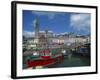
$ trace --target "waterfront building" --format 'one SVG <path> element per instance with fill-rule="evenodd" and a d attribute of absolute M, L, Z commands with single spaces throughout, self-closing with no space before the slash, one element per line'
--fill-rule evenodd
<path fill-rule="evenodd" d="M 90 36 L 85 36 L 77 35 L 73 33 L 68 33 L 66 32 L 58 34 L 54 34 L 53 31 L 46 30 L 42 31 L 40 29 L 39 23 L 39 19 L 38 18 L 34 20 L 34 28 L 35 36 L 32 37 L 34 38 L 28 38 L 27 40 L 23 39 L 23 47 L 28 49 L 28 50 L 32 49 L 41 48 L 48 48 L 46 47 L 51 48 L 60 48 L 64 45 L 65 46 L 74 46 L 75 45 L 76 47 L 76 44 L 79 45 L 87 43 L 90 43 Z"/>

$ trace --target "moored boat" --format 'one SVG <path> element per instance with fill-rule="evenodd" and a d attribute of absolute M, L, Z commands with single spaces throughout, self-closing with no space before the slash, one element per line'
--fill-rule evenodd
<path fill-rule="evenodd" d="M 51 65 L 56 64 L 57 62 L 60 62 L 63 59 L 64 55 L 61 52 L 60 50 L 55 50 L 54 52 L 53 50 L 47 49 L 46 50 L 41 50 L 37 53 L 36 52 L 34 53 L 35 55 L 31 56 L 30 59 L 28 59 L 26 63 L 27 63 L 28 66 L 28 68 L 33 67 L 33 68 L 37 68 L 37 66 L 47 67 Z M 37 55 L 36 55 L 37 54 Z"/>

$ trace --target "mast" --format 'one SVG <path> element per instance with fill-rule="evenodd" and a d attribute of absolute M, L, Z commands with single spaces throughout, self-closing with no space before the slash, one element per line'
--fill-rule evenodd
<path fill-rule="evenodd" d="M 46 39 L 46 48 L 47 50 L 49 46 L 48 41 L 48 30 L 45 30 L 46 37 L 45 35 Z"/>

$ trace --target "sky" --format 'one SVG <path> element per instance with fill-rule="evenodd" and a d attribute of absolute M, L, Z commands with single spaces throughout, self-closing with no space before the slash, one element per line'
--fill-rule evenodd
<path fill-rule="evenodd" d="M 34 35 L 34 21 L 38 16 L 39 22 L 40 31 L 49 30 L 49 31 L 53 31 L 54 34 L 58 34 L 65 33 L 65 32 L 68 33 L 72 32 L 76 34 L 85 35 L 90 34 L 90 30 L 91 24 L 90 26 L 91 20 L 91 15 L 88 13 L 76 13 L 72 12 L 74 13 L 70 12 L 72 13 L 68 12 L 52 12 L 48 11 L 50 12 L 43 11 L 39 11 L 27 10 L 23 10 L 23 34 L 26 36 L 30 36 Z"/>

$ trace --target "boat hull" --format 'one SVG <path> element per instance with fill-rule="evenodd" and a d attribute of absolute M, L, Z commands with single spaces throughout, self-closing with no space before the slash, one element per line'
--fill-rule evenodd
<path fill-rule="evenodd" d="M 62 55 L 60 56 L 59 56 L 55 58 L 50 58 L 46 59 L 36 60 L 29 61 L 27 62 L 28 66 L 29 67 L 33 67 L 33 68 L 37 66 L 41 66 L 46 67 L 54 64 L 61 61 L 62 60 L 64 56 Z"/>

